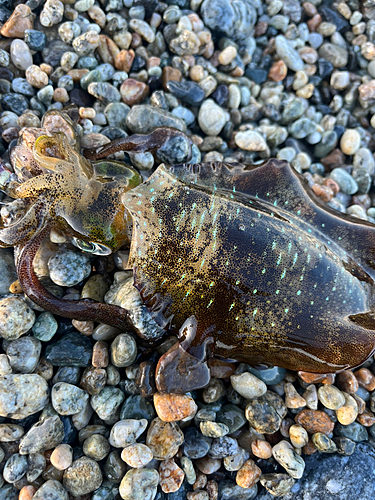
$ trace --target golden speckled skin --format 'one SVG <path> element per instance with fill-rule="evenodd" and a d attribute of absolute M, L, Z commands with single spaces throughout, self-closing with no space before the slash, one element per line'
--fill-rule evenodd
<path fill-rule="evenodd" d="M 335 372 L 361 363 L 373 352 L 375 343 L 375 322 L 372 318 L 375 234 L 374 226 L 327 209 L 316 200 L 303 180 L 286 162 L 272 161 L 251 169 L 221 164 L 179 165 L 169 172 L 163 165 L 144 183 L 122 197 L 133 218 L 133 231 L 130 260 L 135 270 L 135 286 L 139 289 L 146 304 L 160 324 L 178 331 L 188 317 L 195 315 L 198 325 L 193 345 L 212 340 L 213 354 L 255 364 L 272 364 L 292 369 L 318 373 Z"/>

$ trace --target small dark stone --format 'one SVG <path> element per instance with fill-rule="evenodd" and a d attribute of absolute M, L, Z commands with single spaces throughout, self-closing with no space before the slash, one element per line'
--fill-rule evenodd
<path fill-rule="evenodd" d="M 27 99 L 22 95 L 18 93 L 8 93 L 4 94 L 1 100 L 1 104 L 4 110 L 9 110 L 15 113 L 20 116 L 21 114 L 29 108 L 29 103 Z"/>
<path fill-rule="evenodd" d="M 333 64 L 326 60 L 327 59 L 320 58 L 318 61 L 318 73 L 321 78 L 324 79 L 332 74 L 334 68 Z"/>
<path fill-rule="evenodd" d="M 126 132 L 121 129 L 117 127 L 111 126 L 107 126 L 101 130 L 101 134 L 105 135 L 107 137 L 112 141 L 116 139 L 127 137 L 127 136 Z"/>
<path fill-rule="evenodd" d="M 345 28 L 347 29 L 351 28 L 349 23 L 336 9 L 328 7 L 326 4 L 321 6 L 318 10 L 320 14 L 322 14 L 326 21 L 333 23 L 336 27 L 337 31 L 341 31 Z"/>
<path fill-rule="evenodd" d="M 0 7 L 0 22 L 3 23 L 8 20 L 11 15 L 12 11 L 7 9 L 4 7 Z"/>
<path fill-rule="evenodd" d="M 10 92 L 11 90 L 11 85 L 10 81 L 6 80 L 2 78 L 0 80 L 0 94 L 6 94 Z"/>
<path fill-rule="evenodd" d="M 146 18 L 151 17 L 152 14 L 157 10 L 158 4 L 158 0 L 134 0 L 133 5 L 134 6 L 143 6 L 145 9 Z"/>
<path fill-rule="evenodd" d="M 46 34 L 40 31 L 36 30 L 28 29 L 30 30 L 25 30 L 25 36 L 24 40 L 31 50 L 36 52 L 44 49 L 46 42 L 47 39 Z"/>
<path fill-rule="evenodd" d="M 348 456 L 353 454 L 355 450 L 356 444 L 354 441 L 345 437 L 334 437 L 333 440 L 337 446 L 337 450 L 339 454 L 346 455 Z"/>
<path fill-rule="evenodd" d="M 190 144 L 187 138 L 183 136 L 170 138 L 157 150 L 156 154 L 159 160 L 160 160 L 171 165 L 173 165 L 185 162 L 189 159 L 189 156 L 191 151 Z"/>
<path fill-rule="evenodd" d="M 72 49 L 71 45 L 65 43 L 58 39 L 52 39 L 42 51 L 42 54 L 44 62 L 54 67 L 59 66 L 62 55 L 66 52 L 70 52 Z"/>
<path fill-rule="evenodd" d="M 321 112 L 324 115 L 331 114 L 331 110 L 329 106 L 325 104 L 320 104 L 316 106 L 317 111 Z"/>
<path fill-rule="evenodd" d="M 339 436 L 348 438 L 357 443 L 368 440 L 368 432 L 364 426 L 357 422 L 354 422 L 348 425 L 337 424 L 335 428 L 335 434 Z"/>
<path fill-rule="evenodd" d="M 184 82 L 170 81 L 166 84 L 167 88 L 172 94 L 183 102 L 192 106 L 199 106 L 203 101 L 205 97 L 204 91 L 197 83 L 189 81 Z"/>
<path fill-rule="evenodd" d="M 70 416 L 64 416 L 60 415 L 60 418 L 63 423 L 64 429 L 64 437 L 62 443 L 72 445 L 75 443 L 77 436 L 77 430 L 74 426 L 72 420 Z"/>
<path fill-rule="evenodd" d="M 155 418 L 156 414 L 153 406 L 151 402 L 147 399 L 139 395 L 131 395 L 126 398 L 121 409 L 120 416 L 120 420 L 131 419 L 146 419 L 150 422 Z"/>
<path fill-rule="evenodd" d="M 82 89 L 74 88 L 70 93 L 70 99 L 71 103 L 81 107 L 91 107 L 95 101 L 95 98 L 83 90 Z"/>
<path fill-rule="evenodd" d="M 212 443 L 212 439 L 200 433 L 197 428 L 191 427 L 186 430 L 185 435 L 185 440 L 182 446 L 183 452 L 188 458 L 193 459 L 197 459 L 202 458 L 207 455 Z"/>
<path fill-rule="evenodd" d="M 150 94 L 152 94 L 155 90 L 159 89 L 162 85 L 161 78 L 157 76 L 150 76 L 147 82 L 149 89 Z"/>
<path fill-rule="evenodd" d="M 137 55 L 135 55 L 131 68 L 132 73 L 133 72 L 137 72 L 146 67 L 146 63 L 145 59 Z"/>
<path fill-rule="evenodd" d="M 274 104 L 268 103 L 263 105 L 261 110 L 263 115 L 267 118 L 269 118 L 274 121 L 276 122 L 280 121 L 281 117 L 281 115 Z"/>
<path fill-rule="evenodd" d="M 250 63 L 247 68 L 245 72 L 245 75 L 257 84 L 259 84 L 263 83 L 267 80 L 268 72 L 267 70 L 263 69 L 259 69 L 254 63 Z"/>
<path fill-rule="evenodd" d="M 228 103 L 229 94 L 229 90 L 227 86 L 225 85 L 219 85 L 213 93 L 212 96 L 215 101 L 219 106 L 226 107 L 227 101 Z"/>
<path fill-rule="evenodd" d="M 3 67 L 0 67 L 0 78 L 3 79 L 11 81 L 14 77 L 14 75 L 12 71 L 7 68 Z"/>
<path fill-rule="evenodd" d="M 75 366 L 86 367 L 91 364 L 92 350 L 92 344 L 90 339 L 76 332 L 72 332 L 64 336 L 61 340 L 54 342 L 47 346 L 45 357 L 54 366 L 59 366 L 63 365 L 68 366 Z"/>

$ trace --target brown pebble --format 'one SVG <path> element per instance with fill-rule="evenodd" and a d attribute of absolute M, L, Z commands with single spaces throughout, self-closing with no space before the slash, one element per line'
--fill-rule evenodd
<path fill-rule="evenodd" d="M 177 394 L 166 394 L 156 393 L 154 396 L 154 404 L 157 415 L 163 422 L 173 422 L 181 420 L 190 416 L 197 410 L 197 406 L 193 398 L 187 395 Z"/>
<path fill-rule="evenodd" d="M 219 489 L 218 486 L 218 482 L 214 480 L 211 480 L 207 482 L 206 490 L 208 494 L 209 498 L 209 500 L 217 500 L 218 498 L 218 493 Z"/>
<path fill-rule="evenodd" d="M 327 178 L 323 180 L 323 185 L 329 187 L 334 194 L 335 196 L 340 190 L 340 189 L 337 183 L 333 179 Z M 336 376 L 337 378 L 337 375 Z"/>
<path fill-rule="evenodd" d="M 311 455 L 316 452 L 317 452 L 317 449 L 315 445 L 312 440 L 309 440 L 308 442 L 302 449 L 303 454 L 307 455 Z"/>
<path fill-rule="evenodd" d="M 360 98 L 364 101 L 370 101 L 374 99 L 375 99 L 375 80 L 373 79 L 368 82 L 363 84 L 358 87 L 359 95 Z"/>
<path fill-rule="evenodd" d="M 362 414 L 358 415 L 357 420 L 359 423 L 366 427 L 368 427 L 372 426 L 375 422 L 375 416 L 370 410 L 366 408 Z"/>
<path fill-rule="evenodd" d="M 75 83 L 79 83 L 79 82 L 83 76 L 84 76 L 90 71 L 87 69 L 73 69 L 68 71 L 67 75 L 71 76 L 72 78 Z"/>
<path fill-rule="evenodd" d="M 108 346 L 106 342 L 102 341 L 98 341 L 94 344 L 93 348 L 92 361 L 92 365 L 97 368 L 105 368 L 107 367 L 109 363 L 109 359 Z"/>
<path fill-rule="evenodd" d="M 71 466 L 73 459 L 73 451 L 72 447 L 68 444 L 59 444 L 53 451 L 50 457 L 51 464 L 58 470 L 64 470 Z"/>
<path fill-rule="evenodd" d="M 359 387 L 358 381 L 357 379 L 351 370 L 345 370 L 345 371 L 338 373 L 336 377 L 336 384 L 341 390 L 346 392 L 350 394 L 352 394 L 356 393 Z"/>
<path fill-rule="evenodd" d="M 184 435 L 178 425 L 173 422 L 163 422 L 160 418 L 155 418 L 150 424 L 148 430 L 146 440 L 146 444 L 150 449 L 157 460 L 165 460 L 173 457 L 177 452 L 184 439 Z"/>
<path fill-rule="evenodd" d="M 272 455 L 272 446 L 268 442 L 264 440 L 256 439 L 251 444 L 251 450 L 253 454 L 259 458 L 265 459 L 269 459 Z"/>
<path fill-rule="evenodd" d="M 236 478 L 236 482 L 240 487 L 245 488 L 251 488 L 259 481 L 261 473 L 261 469 L 257 466 L 253 460 L 249 459 L 250 460 L 246 460 L 242 467 L 237 471 Z"/>
<path fill-rule="evenodd" d="M 35 494 L 37 490 L 38 489 L 34 486 L 30 485 L 26 485 L 20 490 L 18 500 L 32 500 L 32 499 Z"/>
<path fill-rule="evenodd" d="M 35 16 L 31 10 L 30 7 L 24 4 L 17 5 L 7 21 L 4 24 L 0 31 L 1 35 L 8 38 L 25 38 L 25 30 L 29 29 L 33 29 L 34 25 L 34 20 Z"/>
<path fill-rule="evenodd" d="M 356 402 L 358 409 L 358 413 L 361 414 L 365 411 L 366 407 L 366 403 L 361 397 L 356 394 L 352 394 L 351 396 L 353 397 Z"/>
<path fill-rule="evenodd" d="M 207 483 L 207 475 L 201 472 L 198 472 L 196 476 L 196 479 L 193 485 L 193 490 L 200 490 L 205 488 Z"/>
<path fill-rule="evenodd" d="M 149 88 L 147 84 L 139 81 L 129 78 L 123 82 L 120 88 L 120 92 L 123 102 L 129 106 L 141 103 L 147 96 L 149 92 Z"/>
<path fill-rule="evenodd" d="M 354 374 L 357 380 L 359 385 L 369 391 L 373 391 L 375 388 L 375 377 L 373 373 L 368 369 L 366 368 L 360 368 L 360 369 L 354 372 Z"/>
<path fill-rule="evenodd" d="M 185 474 L 181 468 L 175 463 L 173 459 L 168 459 L 161 462 L 159 467 L 160 483 L 161 490 L 165 493 L 172 493 L 178 491 L 182 484 L 185 476 Z"/>
<path fill-rule="evenodd" d="M 72 325 L 81 333 L 86 336 L 89 336 L 93 334 L 94 326 L 94 322 L 92 321 L 84 321 L 72 320 Z"/>
<path fill-rule="evenodd" d="M 116 58 L 120 51 L 119 47 L 116 44 L 112 39 L 105 35 L 99 35 L 100 41 L 100 45 L 96 48 L 101 58 L 104 63 L 108 63 L 114 66 Z"/>
<path fill-rule="evenodd" d="M 142 36 L 137 33 L 132 33 L 132 39 L 131 46 L 134 50 L 135 49 L 141 45 L 142 45 Z"/>
<path fill-rule="evenodd" d="M 64 88 L 56 88 L 54 91 L 53 95 L 53 99 L 57 102 L 65 103 L 69 102 L 70 98 L 68 93 L 66 89 Z"/>
<path fill-rule="evenodd" d="M 334 424 L 326 413 L 319 410 L 315 410 L 305 409 L 298 413 L 295 417 L 295 422 L 301 425 L 305 428 L 308 433 L 312 434 L 317 432 L 321 432 L 325 434 L 328 434 L 332 432 L 334 427 Z"/>
<path fill-rule="evenodd" d="M 168 81 L 175 81 L 180 82 L 182 79 L 182 75 L 180 71 L 179 70 L 169 66 L 165 66 L 163 69 L 162 76 L 162 83 L 164 90 L 167 90 L 166 85 Z"/>
<path fill-rule="evenodd" d="M 21 285 L 19 281 L 20 280 L 16 280 L 10 285 L 9 290 L 10 293 L 17 294 L 23 293 L 23 290 Z"/>
<path fill-rule="evenodd" d="M 256 38 L 264 35 L 266 32 L 268 28 L 268 23 L 264 21 L 259 21 L 255 27 L 254 37 Z"/>
<path fill-rule="evenodd" d="M 217 459 L 206 456 L 205 457 L 195 460 L 194 459 L 194 463 L 199 470 L 203 473 L 208 475 L 212 474 L 220 469 L 221 465 L 221 459 Z"/>
<path fill-rule="evenodd" d="M 293 419 L 286 417 L 288 418 L 284 418 L 279 429 L 282 436 L 288 438 L 289 436 L 289 431 L 290 427 L 294 424 L 294 420 L 291 420 Z"/>
<path fill-rule="evenodd" d="M 49 77 L 52 73 L 54 68 L 50 65 L 45 63 L 41 63 L 40 65 L 40 69 L 46 73 Z"/>
<path fill-rule="evenodd" d="M 308 29 L 309 27 L 310 32 L 315 32 L 317 28 L 320 24 L 322 20 L 322 18 L 320 14 L 317 14 L 307 21 Z"/>
<path fill-rule="evenodd" d="M 130 70 L 134 60 L 135 56 L 134 50 L 130 49 L 131 50 L 123 50 L 118 53 L 115 58 L 115 62 L 114 64 L 116 68 L 120 71 L 124 71 L 128 73 L 129 73 Z"/>
<path fill-rule="evenodd" d="M 320 160 L 323 165 L 330 171 L 337 167 L 339 167 L 345 164 L 345 155 L 340 149 L 336 148 L 327 155 Z"/>
<path fill-rule="evenodd" d="M 332 384 L 334 383 L 335 379 L 335 374 L 330 373 L 326 374 L 316 374 L 302 371 L 298 371 L 298 376 L 305 382 L 309 384 L 315 383 Z"/>
<path fill-rule="evenodd" d="M 207 363 L 210 369 L 211 376 L 212 378 L 225 379 L 229 377 L 234 374 L 236 367 L 234 363 L 229 363 L 223 360 L 215 358 L 209 358 Z"/>
<path fill-rule="evenodd" d="M 329 202 L 333 197 L 334 193 L 333 192 L 329 187 L 315 183 L 311 186 L 311 187 L 314 193 L 325 202 Z"/>
<path fill-rule="evenodd" d="M 287 75 L 288 69 L 284 61 L 280 60 L 279 60 L 272 65 L 269 71 L 269 78 L 274 81 L 277 82 L 284 80 Z"/>
<path fill-rule="evenodd" d="M 285 404 L 287 408 L 289 408 L 293 409 L 302 407 L 306 406 L 306 400 L 301 396 L 300 396 L 292 383 L 287 383 L 284 385 L 285 395 Z"/>
<path fill-rule="evenodd" d="M 309 2 L 304 2 L 302 5 L 303 8 L 307 16 L 312 17 L 317 14 L 317 10 L 314 4 Z"/>

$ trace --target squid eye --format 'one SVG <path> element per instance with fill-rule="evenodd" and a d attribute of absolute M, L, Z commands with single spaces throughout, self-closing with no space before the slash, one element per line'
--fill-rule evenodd
<path fill-rule="evenodd" d="M 112 253 L 111 249 L 107 247 L 104 245 L 92 242 L 88 242 L 83 240 L 79 240 L 79 239 L 72 237 L 72 241 L 75 246 L 83 251 L 97 255 L 108 255 Z"/>

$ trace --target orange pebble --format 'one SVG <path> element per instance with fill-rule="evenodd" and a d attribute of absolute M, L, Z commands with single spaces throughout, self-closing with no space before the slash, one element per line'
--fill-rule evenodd
<path fill-rule="evenodd" d="M 18 500 L 31 500 L 35 494 L 37 490 L 37 488 L 31 485 L 26 485 L 28 486 L 24 486 L 20 491 L 19 495 Z"/>

